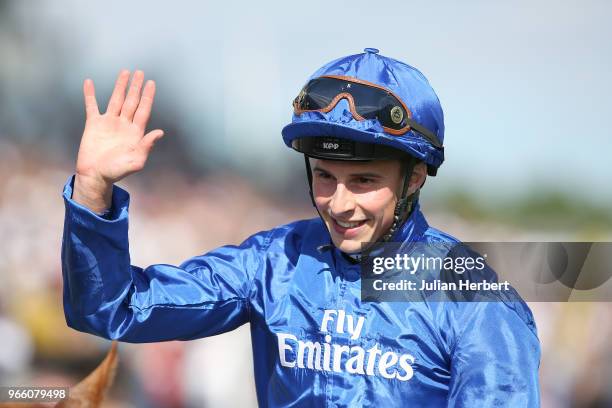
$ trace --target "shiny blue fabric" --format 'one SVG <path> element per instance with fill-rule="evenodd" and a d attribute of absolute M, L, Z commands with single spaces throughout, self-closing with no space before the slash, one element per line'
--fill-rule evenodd
<path fill-rule="evenodd" d="M 360 267 L 349 261 L 335 248 L 320 248 L 331 240 L 320 218 L 300 221 L 255 234 L 238 246 L 225 246 L 188 260 L 179 266 L 152 265 L 144 269 L 130 265 L 128 241 L 128 193 L 114 186 L 112 211 L 107 218 L 102 218 L 71 200 L 72 188 L 70 180 L 63 189 L 66 209 L 62 253 L 65 316 L 69 327 L 107 338 L 130 342 L 151 342 L 177 339 L 187 340 L 223 333 L 248 322 L 251 328 L 255 379 L 259 405 L 263 407 L 404 407 L 539 407 L 538 374 L 540 347 L 531 313 L 524 302 L 447 302 L 373 303 L 360 301 Z M 406 241 L 442 242 L 455 241 L 452 237 L 428 226 L 417 204 L 416 208 L 395 238 Z"/>
<path fill-rule="evenodd" d="M 317 70 L 307 81 L 325 75 L 344 75 L 368 81 L 390 90 L 400 97 L 411 112 L 413 119 L 436 134 L 442 143 L 444 139 L 444 126 L 443 111 L 438 98 L 425 76 L 415 68 L 400 61 L 373 52 L 365 52 L 340 58 L 329 63 Z M 411 131 L 403 135 L 397 136 L 386 133 L 377 119 L 360 121 L 353 118 L 347 103 L 343 100 L 328 113 L 316 112 L 306 112 L 292 117 L 292 123 L 283 128 L 282 133 L 285 144 L 290 147 L 293 140 L 303 137 L 340 137 L 362 142 L 382 144 L 399 149 L 423 161 L 430 166 L 438 168 L 444 160 L 444 151 L 433 146 L 419 133 Z"/>

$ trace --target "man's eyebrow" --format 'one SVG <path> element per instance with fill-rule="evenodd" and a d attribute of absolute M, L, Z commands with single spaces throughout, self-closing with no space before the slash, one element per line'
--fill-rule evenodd
<path fill-rule="evenodd" d="M 383 175 L 377 173 L 365 172 L 358 172 L 356 173 L 352 173 L 348 176 L 353 177 L 357 177 L 374 178 L 378 179 L 383 178 Z M 313 173 L 315 171 L 320 171 L 326 173 L 331 174 L 329 171 L 320 167 L 315 165 L 316 166 L 312 168 Z"/>
<path fill-rule="evenodd" d="M 350 176 L 355 177 L 376 178 L 382 178 L 383 176 L 383 175 L 376 173 L 372 173 L 364 172 L 362 173 L 351 173 Z"/>

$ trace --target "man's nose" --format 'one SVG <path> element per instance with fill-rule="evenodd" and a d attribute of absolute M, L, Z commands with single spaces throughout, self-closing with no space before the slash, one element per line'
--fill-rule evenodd
<path fill-rule="evenodd" d="M 331 199 L 329 208 L 333 216 L 337 216 L 355 210 L 355 198 L 352 192 L 346 188 L 346 186 L 342 183 L 338 183 L 335 191 Z"/>

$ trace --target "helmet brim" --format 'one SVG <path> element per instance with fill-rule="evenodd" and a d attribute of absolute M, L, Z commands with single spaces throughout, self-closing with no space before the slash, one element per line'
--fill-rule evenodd
<path fill-rule="evenodd" d="M 357 142 L 388 146 L 411 156 L 419 160 L 425 161 L 428 166 L 428 173 L 433 176 L 436 172 L 436 166 L 431 163 L 427 163 L 427 159 L 431 156 L 426 153 L 427 146 L 427 142 L 420 140 L 420 137 L 415 135 L 415 140 L 411 142 L 407 142 L 405 137 L 400 138 L 395 136 L 388 135 L 382 132 L 373 132 L 370 127 L 368 130 L 359 128 L 359 125 L 364 122 L 350 122 L 346 124 L 335 122 L 331 122 L 324 120 L 308 120 L 306 121 L 297 121 L 287 125 L 282 130 L 282 134 L 284 142 L 287 146 L 295 149 L 294 142 L 296 139 L 305 138 L 320 137 L 324 138 L 329 137 L 342 139 L 346 139 Z"/>

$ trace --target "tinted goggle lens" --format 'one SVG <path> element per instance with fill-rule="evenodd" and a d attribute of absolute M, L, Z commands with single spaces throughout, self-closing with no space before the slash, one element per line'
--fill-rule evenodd
<path fill-rule="evenodd" d="M 353 100 L 355 109 L 359 115 L 366 119 L 378 119 L 383 126 L 397 130 L 407 127 L 408 114 L 400 101 L 391 93 L 382 89 L 346 80 L 335 78 L 321 77 L 312 80 L 304 87 L 294 102 L 296 107 L 300 110 L 323 110 L 329 107 L 333 100 L 342 93 L 350 94 Z"/>

